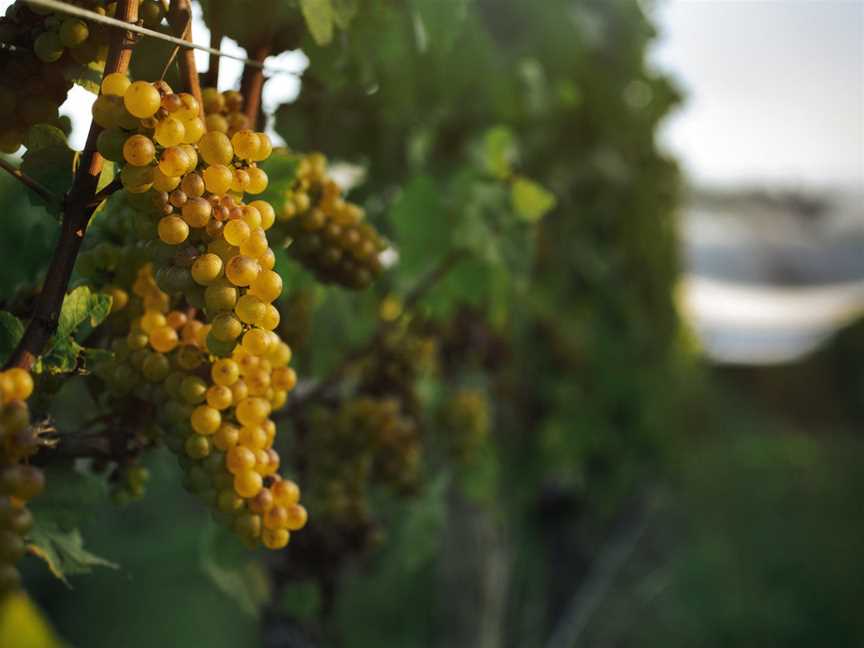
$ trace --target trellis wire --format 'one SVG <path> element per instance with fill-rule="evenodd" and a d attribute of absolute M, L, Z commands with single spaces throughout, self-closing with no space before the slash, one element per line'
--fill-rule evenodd
<path fill-rule="evenodd" d="M 121 29 L 149 37 L 162 40 L 184 48 L 200 50 L 218 56 L 238 61 L 247 66 L 265 69 L 270 74 L 285 74 L 297 76 L 296 72 L 283 69 L 275 69 L 267 67 L 261 62 L 235 55 L 210 47 L 165 34 L 133 23 L 129 23 L 57 0 L 26 0 L 27 4 L 38 6 L 82 18 L 112 27 Z"/>

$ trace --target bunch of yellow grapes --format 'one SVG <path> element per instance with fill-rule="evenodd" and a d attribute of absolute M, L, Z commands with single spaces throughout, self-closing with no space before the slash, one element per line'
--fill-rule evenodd
<path fill-rule="evenodd" d="M 250 120 L 243 111 L 244 105 L 244 96 L 239 92 L 231 90 L 224 92 L 220 92 L 215 88 L 203 88 L 202 95 L 208 131 L 217 131 L 232 136 L 236 133 L 251 128 Z"/>
<path fill-rule="evenodd" d="M 38 448 L 36 435 L 30 424 L 30 413 L 26 401 L 33 392 L 33 380 L 29 373 L 22 369 L 14 368 L 0 373 L 0 597 L 20 587 L 20 575 L 14 564 L 25 554 L 24 538 L 34 524 L 32 516 L 25 504 L 44 489 L 44 476 L 41 470 L 24 463 Z"/>
<path fill-rule="evenodd" d="M 183 457 L 188 487 L 212 503 L 219 517 L 251 544 L 260 542 L 274 550 L 286 545 L 290 532 L 305 525 L 306 516 L 296 484 L 278 477 L 279 456 L 272 447 L 276 429 L 270 413 L 284 404 L 297 376 L 288 365 L 292 350 L 274 332 L 281 318 L 273 303 L 282 293 L 282 279 L 273 269 L 276 260 L 265 233 L 275 222 L 275 211 L 266 201 L 243 202 L 245 194 L 259 194 L 267 188 L 268 176 L 257 164 L 270 156 L 272 147 L 268 136 L 247 129 L 228 134 L 208 128 L 201 115 L 201 105 L 191 94 L 175 93 L 163 82 L 131 81 L 123 74 L 105 76 L 93 117 L 107 129 L 99 137 L 99 149 L 105 157 L 120 163 L 123 186 L 145 221 L 142 227 L 152 262 L 141 267 L 132 283 L 125 345 L 114 346 L 119 362 L 99 370 L 115 390 L 130 390 L 143 380 L 142 398 L 157 403 L 167 394 L 168 402 L 160 409 L 168 425 L 166 444 Z"/>
<path fill-rule="evenodd" d="M 279 475 L 280 456 L 273 447 L 277 429 L 270 412 L 281 407 L 296 383 L 296 374 L 289 366 L 291 350 L 275 333 L 258 329 L 250 330 L 228 358 L 215 358 L 205 347 L 211 325 L 197 319 L 193 310 L 171 309 L 171 298 L 157 286 L 150 263 L 138 269 L 128 304 L 111 317 L 123 317 L 128 323 L 128 333 L 121 343 L 113 345 L 116 359 L 95 371 L 116 390 L 154 404 L 166 445 L 181 458 L 188 489 L 203 498 L 214 510 L 215 518 L 235 530 L 250 546 L 259 543 L 276 550 L 287 545 L 291 532 L 300 529 L 306 522 L 307 512 L 299 502 L 299 487 Z"/>
<path fill-rule="evenodd" d="M 364 289 L 380 274 L 382 267 L 379 254 L 386 248 L 386 242 L 372 225 L 365 221 L 365 212 L 361 207 L 343 198 L 341 187 L 327 174 L 327 160 L 321 153 L 312 153 L 300 159 L 297 170 L 297 179 L 285 198 L 277 219 L 285 225 L 281 229 L 293 240 L 288 251 L 315 274 L 319 280 L 334 282 L 353 289 Z"/>

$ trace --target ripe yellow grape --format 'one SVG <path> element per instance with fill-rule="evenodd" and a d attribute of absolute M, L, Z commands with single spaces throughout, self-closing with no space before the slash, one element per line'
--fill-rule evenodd
<path fill-rule="evenodd" d="M 252 229 L 262 227 L 262 217 L 257 208 L 251 205 L 245 205 L 242 209 L 243 214 L 242 218 Z"/>
<path fill-rule="evenodd" d="M 240 370 L 239 366 L 233 359 L 218 359 L 213 365 L 211 369 L 211 377 L 214 383 L 218 385 L 231 386 L 240 378 Z"/>
<path fill-rule="evenodd" d="M 213 443 L 220 451 L 228 452 L 237 445 L 239 437 L 239 431 L 237 427 L 228 423 L 223 423 L 213 436 Z"/>
<path fill-rule="evenodd" d="M 247 223 L 240 219 L 234 219 L 227 222 L 223 229 L 223 237 L 228 243 L 234 246 L 239 246 L 245 242 L 249 237 L 251 233 L 251 229 Z"/>
<path fill-rule="evenodd" d="M 267 442 L 267 433 L 261 426 L 245 426 L 241 428 L 239 438 L 239 443 L 244 446 L 253 450 L 264 449 Z"/>
<path fill-rule="evenodd" d="M 11 388 L 9 392 L 13 400 L 27 400 L 33 392 L 34 386 L 33 379 L 29 372 L 20 368 L 15 367 L 3 372 L 9 381 Z"/>
<path fill-rule="evenodd" d="M 235 307 L 235 312 L 240 321 L 246 324 L 255 324 L 263 317 L 266 311 L 267 305 L 254 295 L 247 293 L 239 298 Z"/>
<path fill-rule="evenodd" d="M 244 255 L 237 255 L 230 259 L 226 267 L 226 275 L 231 283 L 237 286 L 248 286 L 256 279 L 260 271 L 260 266 L 256 260 Z"/>
<path fill-rule="evenodd" d="M 203 227 L 210 221 L 212 214 L 212 204 L 203 198 L 192 198 L 182 207 L 182 219 L 192 227 Z"/>
<path fill-rule="evenodd" d="M 272 270 L 275 266 L 276 259 L 273 250 L 268 248 L 268 249 L 258 260 L 262 268 L 268 270 Z"/>
<path fill-rule="evenodd" d="M 271 530 L 285 529 L 289 522 L 289 515 L 287 507 L 286 507 L 277 503 L 264 514 L 263 522 L 266 529 Z"/>
<path fill-rule="evenodd" d="M 116 72 L 107 75 L 102 79 L 101 90 L 103 94 L 113 96 L 123 97 L 131 84 L 131 82 L 125 74 Z"/>
<path fill-rule="evenodd" d="M 267 230 L 273 225 L 276 219 L 275 211 L 269 203 L 263 200 L 256 200 L 248 204 L 248 206 L 257 210 L 261 217 L 261 223 L 260 225 L 262 229 Z"/>
<path fill-rule="evenodd" d="M 258 368 L 247 373 L 245 379 L 248 386 L 250 394 L 256 396 L 266 396 L 268 390 L 271 384 L 271 379 L 270 372 L 262 368 Z"/>
<path fill-rule="evenodd" d="M 242 347 L 247 350 L 252 354 L 260 356 L 265 354 L 269 351 L 271 344 L 271 337 L 267 332 L 257 328 L 253 328 L 246 332 L 243 337 L 242 343 Z"/>
<path fill-rule="evenodd" d="M 259 425 L 269 416 L 271 409 L 270 405 L 263 399 L 255 397 L 249 397 L 237 402 L 235 409 L 235 415 L 238 421 L 244 426 L 252 426 Z"/>
<path fill-rule="evenodd" d="M 266 234 L 262 228 L 258 227 L 252 229 L 248 238 L 239 246 L 241 254 L 257 259 L 265 253 L 269 248 L 268 242 Z"/>
<path fill-rule="evenodd" d="M 198 118 L 200 114 L 200 107 L 199 103 L 194 96 L 188 93 L 181 93 L 177 96 L 181 99 L 181 105 L 178 109 L 175 114 L 178 118 L 185 122 L 195 118 Z"/>
<path fill-rule="evenodd" d="M 211 131 L 204 134 L 198 142 L 198 149 L 201 156 L 208 165 L 218 165 L 216 164 L 228 165 L 232 161 L 234 153 L 231 143 L 227 136 L 223 133 L 216 131 Z"/>
<path fill-rule="evenodd" d="M 150 310 L 145 312 L 141 318 L 140 325 L 142 330 L 150 336 L 157 328 L 159 328 L 167 326 L 167 319 L 161 312 Z"/>
<path fill-rule="evenodd" d="M 272 143 L 269 137 L 266 133 L 261 132 L 257 133 L 259 141 L 259 146 L 251 160 L 257 162 L 258 162 L 268 159 L 272 153 Z"/>
<path fill-rule="evenodd" d="M 216 164 L 207 167 L 203 172 L 203 177 L 207 191 L 217 195 L 224 195 L 230 188 L 233 177 L 231 170 L 227 166 L 220 164 Z"/>
<path fill-rule="evenodd" d="M 290 532 L 285 529 L 264 529 L 261 536 L 263 544 L 269 549 L 274 550 L 280 550 L 287 546 L 290 540 Z"/>
<path fill-rule="evenodd" d="M 168 353 L 176 348 L 179 342 L 177 332 L 168 325 L 159 327 L 152 331 L 149 341 L 153 349 L 161 353 Z"/>
<path fill-rule="evenodd" d="M 267 188 L 269 183 L 269 179 L 266 173 L 261 169 L 256 167 L 252 167 L 246 170 L 249 177 L 249 181 L 246 188 L 246 191 L 251 194 L 259 194 L 264 192 Z"/>
<path fill-rule="evenodd" d="M 161 105 L 161 97 L 158 91 L 151 83 L 143 81 L 136 81 L 128 87 L 123 96 L 123 102 L 126 109 L 131 114 L 140 119 L 145 119 L 151 117 L 157 112 Z"/>
<path fill-rule="evenodd" d="M 299 504 L 295 504 L 287 507 L 288 515 L 288 521 L 287 528 L 291 531 L 296 531 L 302 529 L 305 525 L 308 518 L 308 514 L 305 508 Z"/>
<path fill-rule="evenodd" d="M 158 166 L 153 167 L 153 187 L 158 191 L 171 192 L 180 184 L 181 178 L 176 176 L 168 176 L 164 174 Z"/>
<path fill-rule="evenodd" d="M 233 401 L 233 396 L 229 387 L 218 385 L 213 385 L 207 390 L 206 399 L 209 406 L 221 411 L 229 407 Z"/>
<path fill-rule="evenodd" d="M 199 405 L 192 413 L 190 420 L 193 430 L 199 434 L 204 435 L 214 434 L 219 428 L 222 422 L 220 411 L 207 405 Z"/>
<path fill-rule="evenodd" d="M 250 181 L 250 177 L 248 173 L 245 169 L 234 169 L 231 185 L 231 191 L 240 194 L 244 193 L 248 188 Z"/>
<path fill-rule="evenodd" d="M 135 166 L 144 166 L 149 164 L 153 161 L 156 151 L 154 144 L 149 138 L 143 135 L 137 134 L 126 139 L 123 146 L 123 156 L 126 162 Z"/>
<path fill-rule="evenodd" d="M 208 114 L 205 119 L 205 123 L 207 131 L 214 132 L 221 132 L 227 134 L 229 127 L 228 123 L 225 117 L 219 114 Z"/>
<path fill-rule="evenodd" d="M 285 391 L 290 391 L 296 386 L 297 378 L 296 373 L 293 368 L 285 367 L 278 367 L 271 373 L 271 382 L 274 388 Z"/>
<path fill-rule="evenodd" d="M 159 165 L 160 170 L 167 176 L 181 176 L 190 167 L 191 160 L 186 151 L 178 146 L 174 146 L 166 149 L 163 153 Z"/>
<path fill-rule="evenodd" d="M 166 147 L 175 146 L 184 142 L 186 128 L 180 120 L 173 117 L 168 117 L 157 123 L 154 134 L 154 138 L 161 146 Z"/>
<path fill-rule="evenodd" d="M 206 186 L 202 176 L 197 173 L 192 172 L 184 176 L 181 183 L 181 188 L 188 196 L 195 197 L 201 197 L 205 192 Z"/>
<path fill-rule="evenodd" d="M 270 303 L 277 299 L 281 294 L 283 287 L 282 277 L 277 273 L 271 270 L 262 270 L 258 275 L 250 287 L 250 292 L 266 303 Z"/>
<path fill-rule="evenodd" d="M 268 331 L 274 331 L 281 321 L 281 317 L 277 308 L 271 304 L 266 304 L 264 314 L 254 323 L 258 326 Z"/>
<path fill-rule="evenodd" d="M 240 497 L 251 498 L 258 494 L 263 487 L 263 480 L 262 476 L 253 470 L 245 470 L 235 474 L 234 483 L 234 489 Z"/>
<path fill-rule="evenodd" d="M 160 219 L 157 228 L 159 237 L 162 242 L 171 245 L 177 245 L 185 241 L 189 235 L 189 226 L 180 218 L 176 216 L 167 216 Z"/>
<path fill-rule="evenodd" d="M 211 283 L 222 275 L 223 263 L 220 257 L 212 253 L 205 253 L 198 257 L 193 264 L 191 268 L 191 273 L 194 280 L 201 285 L 206 285 Z"/>
<path fill-rule="evenodd" d="M 231 143 L 237 156 L 242 159 L 251 160 L 257 153 L 260 147 L 260 140 L 258 134 L 250 130 L 240 130 L 231 137 Z"/>
<path fill-rule="evenodd" d="M 251 470 L 255 467 L 255 453 L 251 449 L 238 445 L 230 449 L 225 457 L 225 466 L 231 472 L 236 475 Z"/>
<path fill-rule="evenodd" d="M 202 119 L 196 117 L 185 122 L 184 121 L 185 131 L 183 143 L 190 144 L 194 144 L 198 142 L 207 130 L 205 123 Z"/>

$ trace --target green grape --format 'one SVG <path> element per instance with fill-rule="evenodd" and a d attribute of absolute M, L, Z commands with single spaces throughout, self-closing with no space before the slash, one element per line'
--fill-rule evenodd
<path fill-rule="evenodd" d="M 86 41 L 89 36 L 89 30 L 87 24 L 81 20 L 73 18 L 68 18 L 61 24 L 59 32 L 59 38 L 63 46 L 70 48 L 77 47 Z"/>
<path fill-rule="evenodd" d="M 238 290 L 227 282 L 223 281 L 209 285 L 205 290 L 205 304 L 208 312 L 216 313 L 220 311 L 232 311 L 236 305 L 238 298 Z"/>
<path fill-rule="evenodd" d="M 201 459 L 206 457 L 210 454 L 211 446 L 209 439 L 205 436 L 198 434 L 194 434 L 187 438 L 184 447 L 187 456 L 194 459 Z"/>
<path fill-rule="evenodd" d="M 39 35 L 33 43 L 33 52 L 40 60 L 46 63 L 51 63 L 59 60 L 63 53 L 64 48 L 59 36 L 56 32 L 48 31 Z"/>
<path fill-rule="evenodd" d="M 148 166 L 138 166 L 126 165 L 121 172 L 121 180 L 125 189 L 131 193 L 143 193 L 147 191 L 152 187 L 153 181 L 153 168 Z M 124 147 L 124 156 L 125 154 L 125 145 Z"/>
<path fill-rule="evenodd" d="M 106 159 L 115 162 L 123 161 L 123 150 L 124 144 L 129 134 L 118 128 L 109 128 L 102 131 L 97 140 L 97 151 Z"/>
<path fill-rule="evenodd" d="M 142 366 L 142 372 L 146 380 L 154 383 L 164 381 L 170 372 L 171 368 L 170 363 L 166 356 L 160 353 L 153 353 L 147 357 Z"/>
<path fill-rule="evenodd" d="M 227 342 L 235 340 L 241 335 L 243 328 L 240 320 L 232 314 L 222 312 L 213 319 L 211 332 L 214 338 L 223 342 Z"/>
<path fill-rule="evenodd" d="M 196 376 L 188 376 L 182 380 L 180 387 L 180 397 L 187 403 L 193 405 L 201 404 L 206 399 L 207 386 L 205 382 Z"/>

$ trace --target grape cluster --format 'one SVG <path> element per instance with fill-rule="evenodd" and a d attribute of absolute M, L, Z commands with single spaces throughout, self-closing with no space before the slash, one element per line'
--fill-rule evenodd
<path fill-rule="evenodd" d="M 231 136 L 240 131 L 247 130 L 253 127 L 249 119 L 243 111 L 245 101 L 243 96 L 240 92 L 232 90 L 220 92 L 215 88 L 210 87 L 202 89 L 202 98 L 204 105 L 205 117 L 208 130 L 221 132 Z"/>
<path fill-rule="evenodd" d="M 31 528 L 34 520 L 25 503 L 40 493 L 44 487 L 44 477 L 42 471 L 24 462 L 38 450 L 38 439 L 30 423 L 30 413 L 26 401 L 33 392 L 33 381 L 29 373 L 21 369 L 14 368 L 0 373 L 0 597 L 20 587 L 20 575 L 14 565 L 25 553 L 24 538 Z"/>
<path fill-rule="evenodd" d="M 216 519 L 234 529 L 248 544 L 262 543 L 273 550 L 286 546 L 291 532 L 304 526 L 307 513 L 299 503 L 298 486 L 277 474 L 281 458 L 272 447 L 277 429 L 269 413 L 281 406 L 296 383 L 296 374 L 288 365 L 292 352 L 274 333 L 252 328 L 228 358 L 214 358 L 205 348 L 210 326 L 195 317 L 192 311 L 171 310 L 171 298 L 157 286 L 150 263 L 137 271 L 127 306 L 110 316 L 127 323 L 128 333 L 111 344 L 115 358 L 94 368 L 117 398 L 130 395 L 154 406 L 161 437 L 167 447 L 179 457 L 187 489 L 200 496 L 213 508 Z"/>
<path fill-rule="evenodd" d="M 80 18 L 59 13 L 29 3 L 25 0 L 17 0 L 0 20 L 0 97 L 0 152 L 13 153 L 23 144 L 28 129 L 36 123 L 58 124 L 58 109 L 65 100 L 73 79 L 82 77 L 86 67 L 103 67 L 107 54 L 110 28 Z M 160 23 L 165 14 L 164 7 L 159 0 L 147 0 L 141 4 L 141 14 L 146 24 L 152 27 Z M 70 3 L 102 15 L 114 17 L 116 3 L 105 0 L 77 0 Z"/>
<path fill-rule="evenodd" d="M 288 251 L 322 281 L 336 283 L 351 289 L 365 289 L 382 272 L 380 254 L 386 247 L 386 242 L 372 225 L 365 221 L 365 212 L 361 207 L 344 199 L 339 185 L 327 175 L 327 159 L 317 152 L 301 158 L 298 164 L 295 183 L 286 196 L 278 217 L 281 231 L 292 241 Z"/>
<path fill-rule="evenodd" d="M 275 212 L 265 200 L 244 201 L 244 194 L 260 194 L 269 182 L 257 163 L 269 157 L 272 146 L 267 135 L 243 129 L 229 135 L 206 127 L 198 100 L 189 94 L 174 94 L 166 83 L 131 82 L 123 74 L 106 75 L 93 117 L 107 129 L 99 137 L 99 151 L 119 164 L 124 190 L 118 197 L 134 214 L 135 246 L 109 245 L 91 249 L 84 258 L 90 270 L 113 276 L 102 290 L 114 296 L 116 311 L 107 324 L 121 338 L 112 345 L 116 359 L 97 369 L 109 388 L 120 395 L 131 394 L 155 406 L 166 445 L 179 456 L 188 489 L 206 499 L 218 519 L 233 528 L 246 542 L 278 549 L 307 521 L 296 484 L 277 475 L 280 457 L 272 447 L 277 429 L 269 414 L 284 404 L 297 376 L 289 366 L 291 350 L 274 331 L 281 319 L 273 303 L 282 292 L 282 278 L 274 271 L 275 257 L 265 233 L 275 222 Z M 123 276 L 129 266 L 138 267 L 135 276 Z"/>

